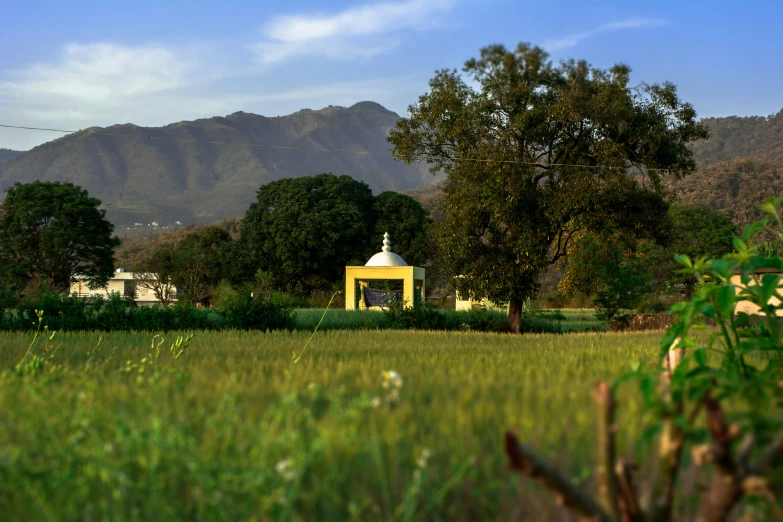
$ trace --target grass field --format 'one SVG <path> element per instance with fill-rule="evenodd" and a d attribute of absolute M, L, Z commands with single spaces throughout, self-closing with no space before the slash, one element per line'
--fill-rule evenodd
<path fill-rule="evenodd" d="M 381 311 L 366 311 L 335 309 L 330 309 L 324 314 L 324 309 L 314 308 L 295 309 L 295 329 L 311 332 L 323 317 L 319 330 L 350 330 L 377 329 L 383 327 L 384 315 Z M 607 328 L 605 322 L 597 320 L 592 309 L 565 309 L 563 310 L 540 310 L 526 315 L 525 323 L 532 332 L 545 333 L 566 333 L 588 331 L 603 331 Z M 445 330 L 465 330 L 476 329 L 472 324 L 477 317 L 470 312 L 445 309 L 440 311 L 445 317 L 446 321 Z M 485 311 L 482 317 L 493 331 L 501 331 L 508 325 L 507 313 L 502 311 Z"/>
<path fill-rule="evenodd" d="M 297 365 L 290 360 L 305 344 L 309 333 L 198 332 L 176 360 L 169 349 L 175 337 L 167 336 L 157 357 L 150 334 L 68 334 L 33 348 L 37 360 L 19 377 L 7 370 L 0 381 L 0 511 L 4 520 L 188 520 L 381 520 L 385 521 L 558 520 L 563 514 L 538 487 L 507 472 L 500 436 L 509 426 L 568 471 L 575 480 L 588 482 L 595 429 L 591 392 L 595 379 L 611 379 L 625 371 L 630 360 L 655 354 L 661 333 L 627 334 L 507 335 L 454 332 L 372 331 L 327 331 L 316 335 Z M 19 333 L 0 336 L 0 368 L 11 368 L 24 358 L 31 338 Z M 638 413 L 639 403 L 632 387 L 620 394 L 620 438 L 624 448 L 643 426 L 621 421 Z M 383 371 L 398 371 L 403 386 L 383 388 Z"/>

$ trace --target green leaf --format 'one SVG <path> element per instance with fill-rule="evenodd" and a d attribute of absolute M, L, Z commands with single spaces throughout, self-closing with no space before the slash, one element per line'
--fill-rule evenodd
<path fill-rule="evenodd" d="M 674 257 L 675 261 L 683 265 L 689 269 L 693 269 L 693 264 L 689 256 L 681 254 L 675 254 Z"/>
<path fill-rule="evenodd" d="M 735 287 L 732 285 L 721 285 L 715 292 L 715 301 L 718 311 L 722 317 L 731 317 L 734 313 L 735 297 Z"/>
<path fill-rule="evenodd" d="M 707 357 L 705 348 L 700 347 L 693 352 L 693 357 L 699 367 L 704 367 L 707 363 Z"/>
<path fill-rule="evenodd" d="M 655 383 L 649 375 L 644 375 L 640 380 L 639 386 L 642 397 L 646 403 L 652 402 L 656 397 Z"/>

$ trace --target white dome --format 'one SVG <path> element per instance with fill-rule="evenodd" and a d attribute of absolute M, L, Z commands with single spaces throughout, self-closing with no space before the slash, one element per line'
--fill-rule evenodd
<path fill-rule="evenodd" d="M 384 233 L 384 238 L 382 251 L 372 256 L 365 266 L 381 267 L 388 266 L 408 266 L 406 262 L 401 257 L 395 253 L 391 252 L 391 248 L 390 237 L 388 233 Z"/>
<path fill-rule="evenodd" d="M 364 266 L 408 266 L 406 262 L 398 255 L 392 252 L 379 252 L 373 256 Z"/>

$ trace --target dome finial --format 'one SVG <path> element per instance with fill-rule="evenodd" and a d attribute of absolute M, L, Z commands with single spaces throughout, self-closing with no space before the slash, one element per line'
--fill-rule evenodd
<path fill-rule="evenodd" d="M 386 233 L 385 231 L 384 236 L 382 251 L 387 252 L 391 252 L 391 247 L 390 236 L 387 231 Z"/>

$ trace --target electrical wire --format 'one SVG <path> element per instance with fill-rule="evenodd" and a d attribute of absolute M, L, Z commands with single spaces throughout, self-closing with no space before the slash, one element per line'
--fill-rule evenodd
<path fill-rule="evenodd" d="M 143 140 L 162 141 L 171 141 L 187 143 L 196 143 L 276 149 L 281 150 L 332 153 L 343 153 L 359 155 L 382 156 L 425 161 L 436 157 L 429 155 L 403 155 L 386 152 L 354 151 L 346 149 L 332 149 L 275 145 L 256 143 L 205 140 L 186 138 L 164 137 L 140 134 L 114 133 L 97 132 L 88 130 L 86 134 L 110 137 L 120 137 Z M 546 163 L 515 160 L 501 160 L 478 158 L 458 157 L 449 159 L 456 161 L 526 165 L 547 168 L 555 167 L 601 169 L 609 170 L 627 168 L 614 166 L 597 166 L 562 163 Z M 57 132 L 68 134 L 83 132 L 83 130 L 71 130 L 0 124 L 0 128 Z M 696 173 L 726 174 L 730 177 L 735 178 L 748 176 L 748 174 L 729 170 L 711 170 L 708 165 L 699 169 Z M 665 168 L 644 168 L 643 172 L 655 172 L 660 171 L 677 172 L 673 169 Z"/>

